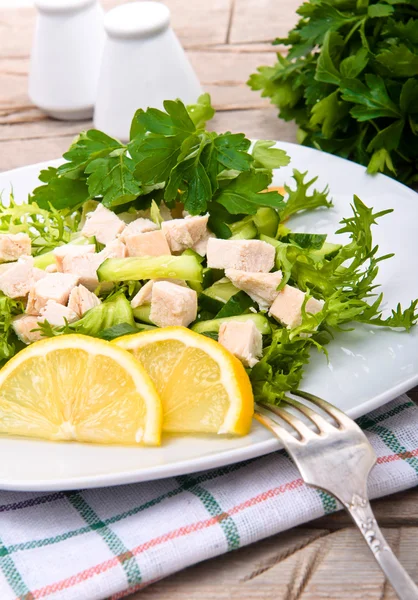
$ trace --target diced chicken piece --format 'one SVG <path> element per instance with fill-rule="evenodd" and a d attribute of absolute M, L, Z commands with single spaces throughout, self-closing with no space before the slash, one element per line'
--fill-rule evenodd
<path fill-rule="evenodd" d="M 82 234 L 86 237 L 94 236 L 99 243 L 107 244 L 115 239 L 117 235 L 121 233 L 125 227 L 125 223 L 112 211 L 99 204 L 93 213 L 89 215 L 83 228 L 82 229 Z"/>
<path fill-rule="evenodd" d="M 253 273 L 241 270 L 231 269 L 225 269 L 225 276 L 238 288 L 246 292 L 254 301 L 258 303 L 260 310 L 268 310 L 274 301 L 278 294 L 277 288 L 282 280 L 282 272 L 278 271 L 269 273 Z"/>
<path fill-rule="evenodd" d="M 289 285 L 285 285 L 283 289 L 277 296 L 270 309 L 269 314 L 290 329 L 301 325 L 302 321 L 302 308 L 305 297 L 305 293 Z M 313 298 L 309 298 L 306 304 L 305 309 L 306 313 L 315 314 L 322 310 L 324 303 L 322 300 L 317 300 Z"/>
<path fill-rule="evenodd" d="M 46 272 L 49 273 L 54 273 L 58 272 L 57 265 L 55 264 L 49 264 L 45 269 Z"/>
<path fill-rule="evenodd" d="M 85 286 L 88 290 L 93 291 L 99 284 L 97 273 L 99 266 L 108 258 L 125 258 L 127 253 L 125 244 L 120 239 L 115 239 L 107 245 L 101 252 L 93 254 L 75 255 L 66 255 L 63 260 L 62 264 L 63 272 L 77 276 L 81 284 Z"/>
<path fill-rule="evenodd" d="M 136 235 L 153 231 L 160 229 L 152 220 L 144 218 L 138 218 L 127 225 L 120 235 L 120 239 L 125 242 L 127 237 L 132 235 Z"/>
<path fill-rule="evenodd" d="M 104 259 L 102 258 L 98 258 L 98 254 L 84 254 L 86 255 L 72 256 L 66 256 L 63 260 L 63 272 L 66 274 L 71 274 L 77 277 L 79 282 L 80 283 L 90 290 L 94 290 L 98 286 L 99 282 L 97 274 L 97 270 Z"/>
<path fill-rule="evenodd" d="M 154 283 L 161 281 L 167 281 L 183 287 L 187 287 L 187 285 L 184 281 L 176 279 L 164 278 L 160 278 L 155 280 L 149 280 L 139 291 L 134 297 L 131 302 L 132 308 L 136 308 L 143 305 L 151 302 Z"/>
<path fill-rule="evenodd" d="M 22 257 L 16 262 L 11 264 L 8 268 L 3 270 L 0 274 L 0 291 L 10 298 L 21 298 L 26 297 L 29 292 L 33 282 L 32 278 L 33 268 L 33 257 Z"/>
<path fill-rule="evenodd" d="M 40 314 L 41 309 L 47 304 L 48 300 L 53 300 L 59 304 L 66 305 L 68 301 L 70 292 L 78 284 L 78 277 L 67 273 L 51 273 L 34 283 L 30 290 L 26 309 L 26 313 L 34 315 Z"/>
<path fill-rule="evenodd" d="M 55 259 L 58 272 L 63 272 L 63 263 L 64 257 L 69 256 L 75 256 L 94 253 L 96 249 L 94 244 L 79 245 L 73 244 L 68 244 L 57 247 L 53 251 Z"/>
<path fill-rule="evenodd" d="M 76 312 L 75 312 L 68 307 L 56 302 L 53 300 L 48 300 L 46 304 L 40 311 L 40 315 L 37 321 L 42 322 L 47 321 L 50 325 L 55 326 L 62 326 L 66 324 L 66 322 L 71 323 L 77 321 L 79 317 Z"/>
<path fill-rule="evenodd" d="M 207 263 L 208 267 L 220 269 L 235 269 L 250 272 L 268 272 L 273 268 L 275 261 L 275 248 L 271 245 L 265 242 L 258 240 L 226 240 L 215 238 L 210 238 L 208 242 L 207 251 Z"/>
<path fill-rule="evenodd" d="M 79 286 L 74 287 L 70 294 L 68 304 L 68 308 L 70 309 L 80 317 L 81 317 L 89 310 L 101 304 L 101 300 L 97 296 L 82 285 L 77 285 Z"/>
<path fill-rule="evenodd" d="M 152 291 L 155 280 L 149 280 L 146 284 L 145 283 L 131 301 L 132 308 L 136 308 L 143 305 L 151 302 L 152 295 Z"/>
<path fill-rule="evenodd" d="M 38 341 L 42 338 L 41 333 L 39 329 L 38 321 L 39 317 L 28 315 L 21 315 L 14 318 L 12 322 L 12 327 L 17 336 L 23 343 L 28 344 Z"/>
<path fill-rule="evenodd" d="M 207 230 L 200 240 L 199 240 L 192 246 L 192 250 L 196 251 L 201 257 L 206 256 L 208 243 L 210 238 L 212 238 L 216 237 L 213 233 L 208 230 Z"/>
<path fill-rule="evenodd" d="M 222 345 L 241 361 L 244 365 L 252 368 L 258 362 L 262 355 L 262 335 L 257 328 L 253 321 L 237 321 L 224 322 L 220 327 L 218 341 Z"/>
<path fill-rule="evenodd" d="M 125 239 L 127 249 L 129 257 L 154 256 L 171 255 L 169 246 L 162 230 L 154 231 L 140 234 L 127 236 Z"/>
<path fill-rule="evenodd" d="M 32 270 L 32 284 L 47 276 L 48 274 L 49 273 L 45 270 L 44 270 L 34 267 Z"/>
<path fill-rule="evenodd" d="M 31 255 L 31 239 L 26 233 L 18 233 L 16 234 L 0 234 L 0 262 L 8 262 L 15 261 L 19 258 L 26 255 L 27 256 Z"/>
<path fill-rule="evenodd" d="M 152 292 L 150 318 L 152 322 L 160 327 L 173 326 L 187 326 L 196 319 L 197 313 L 197 293 L 193 290 L 187 287 L 183 287 L 166 281 L 154 282 Z"/>
<path fill-rule="evenodd" d="M 7 271 L 14 263 L 1 263 L 0 266 L 0 275 L 1 275 Z"/>
<path fill-rule="evenodd" d="M 98 259 L 101 259 L 99 264 L 108 258 L 125 258 L 127 255 L 127 249 L 125 244 L 119 239 L 116 239 L 111 242 L 107 244 L 103 250 L 97 254 Z"/>
<path fill-rule="evenodd" d="M 203 216 L 188 216 L 183 219 L 175 219 L 162 223 L 161 227 L 166 237 L 171 250 L 173 253 L 178 252 L 182 252 L 187 249 L 191 248 L 201 240 L 207 233 L 207 225 L 209 216 L 208 214 Z"/>

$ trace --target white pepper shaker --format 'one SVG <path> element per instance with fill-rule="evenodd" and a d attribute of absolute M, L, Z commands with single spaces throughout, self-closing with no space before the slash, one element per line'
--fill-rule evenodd
<path fill-rule="evenodd" d="M 136 110 L 140 108 L 146 109 L 150 107 L 163 109 L 163 100 L 180 98 L 186 105 L 195 102 L 202 91 L 200 84 L 186 55 L 170 25 L 170 10 L 161 2 L 142 1 L 128 3 L 114 8 L 106 14 L 104 23 L 107 36 L 103 56 L 94 116 L 95 127 L 118 139 L 125 141 L 129 139 L 130 125 Z"/>
<path fill-rule="evenodd" d="M 31 57 L 29 80 L 29 96 L 33 103 L 50 116 L 58 119 L 67 120 L 87 119 L 92 117 L 96 98 L 97 86 L 104 41 L 103 11 L 98 0 L 34 0 L 38 11 L 38 16 Z"/>

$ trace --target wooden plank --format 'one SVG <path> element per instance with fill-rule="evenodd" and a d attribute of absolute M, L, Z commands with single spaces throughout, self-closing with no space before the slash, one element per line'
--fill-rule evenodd
<path fill-rule="evenodd" d="M 74 135 L 70 134 L 65 136 L 58 136 L 47 138 L 5 141 L 0 144 L 0 172 L 26 165 L 43 161 L 55 159 L 61 157 L 63 153 L 70 145 Z"/>
<path fill-rule="evenodd" d="M 297 20 L 296 9 L 302 4 L 302 0 L 280 0 L 280 2 L 269 0 L 235 0 L 229 39 L 231 44 L 246 43 L 250 43 L 273 40 L 277 37 L 284 37 L 287 33 L 295 24 Z"/>
<path fill-rule="evenodd" d="M 0 126 L 0 172 L 27 164 L 57 158 L 67 149 L 75 135 L 82 130 L 88 128 L 93 124 L 89 121 L 75 122 L 57 122 L 46 119 L 38 110 L 34 109 L 25 112 L 15 113 L 6 118 L 13 124 Z M 244 132 L 248 137 L 296 142 L 296 128 L 294 124 L 278 120 L 273 106 L 263 109 L 239 110 L 229 110 L 218 112 L 210 125 L 212 130 L 220 132 L 230 130 L 234 132 Z M 22 122 L 16 122 L 20 117 Z"/>
<path fill-rule="evenodd" d="M 132 600 L 226 600 L 239 598 L 243 600 L 252 597 L 247 595 L 247 588 L 251 588 L 253 581 L 279 562 L 309 546 L 329 533 L 325 530 L 317 530 L 313 532 L 307 529 L 297 529 L 262 541 L 233 552 L 225 556 L 221 556 L 197 565 L 163 580 L 151 586 L 132 596 Z M 277 580 L 275 600 L 279 600 L 284 597 L 282 593 L 288 582 Z"/>
<path fill-rule="evenodd" d="M 30 109 L 19 113 L 15 113 L 10 117 L 10 121 L 4 122 L 0 128 L 0 142 L 4 142 L 16 140 L 39 140 L 63 136 L 74 136 L 82 130 L 91 128 L 93 122 L 89 121 L 54 121 L 49 119 L 36 109 Z"/>
<path fill-rule="evenodd" d="M 372 502 L 373 511 L 380 526 L 385 527 L 396 527 L 418 525 L 418 488 L 417 488 L 389 496 Z M 334 530 L 353 525 L 352 524 L 351 518 L 346 511 L 338 511 L 340 512 L 318 519 L 309 525 L 314 528 Z"/>
<path fill-rule="evenodd" d="M 265 109 L 243 110 L 235 110 L 225 111 L 217 113 L 210 125 L 212 129 L 220 132 L 228 130 L 235 132 L 245 132 L 246 136 L 253 139 L 261 139 L 278 140 L 292 142 L 296 142 L 296 124 L 277 119 L 277 112 L 275 108 L 271 106 Z"/>
<path fill-rule="evenodd" d="M 233 52 L 197 50 L 189 50 L 188 55 L 200 81 L 204 89 L 211 94 L 213 103 L 217 110 L 227 110 L 235 108 L 261 108 L 269 105 L 269 100 L 261 98 L 260 94 L 252 91 L 246 84 L 250 74 L 261 64 L 273 64 L 275 60 L 275 52 Z M 29 59 L 21 58 L 19 59 L 0 59 L 0 88 L 2 92 L 0 99 L 0 123 L 8 121 L 4 119 L 4 113 L 8 115 L 15 108 L 27 107 L 31 105 L 27 92 L 27 78 L 29 66 Z"/>
<path fill-rule="evenodd" d="M 184 2 L 184 0 L 165 0 L 165 4 L 170 8 L 172 15 L 172 25 L 180 40 L 185 47 L 201 46 L 213 44 L 222 44 L 226 42 L 229 25 L 231 8 L 231 0 L 210 0 L 210 11 L 207 4 L 203 2 Z M 2 8 L 0 12 L 0 57 L 29 57 L 31 48 L 36 14 L 34 8 L 6 9 Z M 106 0 L 102 3 L 106 9 L 125 3 L 125 0 Z"/>
<path fill-rule="evenodd" d="M 221 50 L 215 51 L 205 51 L 189 50 L 188 55 L 204 90 L 211 94 L 213 104 L 216 110 L 227 110 L 239 108 L 260 108 L 269 106 L 269 101 L 250 89 L 245 83 L 260 64 L 274 64 L 276 55 L 272 52 L 225 52 Z"/>
<path fill-rule="evenodd" d="M 393 592 L 385 582 L 383 575 L 369 550 L 356 529 L 345 529 L 332 533 L 318 529 L 316 537 L 310 529 L 298 529 L 269 539 L 252 546 L 238 550 L 225 557 L 219 557 L 195 566 L 155 584 L 133 596 L 131 600 L 317 600 L 322 599 L 349 600 L 395 600 Z M 416 552 L 417 527 L 383 530 L 386 537 L 413 578 L 418 580 L 418 562 Z"/>
<path fill-rule="evenodd" d="M 13 108 L 32 105 L 27 94 L 28 81 L 28 59 L 17 59 L 13 60 L 7 59 L 0 59 L 0 88 L 1 92 L 0 101 L 0 115 L 6 111 Z"/>

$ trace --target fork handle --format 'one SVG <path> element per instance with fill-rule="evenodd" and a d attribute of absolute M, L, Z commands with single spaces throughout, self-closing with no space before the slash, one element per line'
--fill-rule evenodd
<path fill-rule="evenodd" d="M 345 507 L 352 517 L 362 534 L 377 561 L 400 600 L 418 600 L 418 588 L 401 564 L 389 546 L 380 529 L 377 523 L 368 500 L 355 495 L 350 503 L 345 503 Z"/>

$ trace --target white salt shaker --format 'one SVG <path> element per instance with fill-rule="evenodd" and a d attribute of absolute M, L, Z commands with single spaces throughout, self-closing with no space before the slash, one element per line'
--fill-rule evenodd
<path fill-rule="evenodd" d="M 98 0 L 34 0 L 38 11 L 38 16 L 31 58 L 29 81 L 29 97 L 35 105 L 52 117 L 64 120 L 74 120 L 91 118 L 93 114 L 98 79 L 105 35 L 103 24 L 103 11 Z"/>
<path fill-rule="evenodd" d="M 200 84 L 184 51 L 170 25 L 170 10 L 161 2 L 142 1 L 129 3 L 116 7 L 107 13 L 104 21 L 107 38 L 104 49 L 94 116 L 95 127 L 118 139 L 125 141 L 129 139 L 130 125 L 136 110 L 150 107 L 163 109 L 163 100 L 180 98 L 185 104 L 194 103 L 202 91 Z"/>

